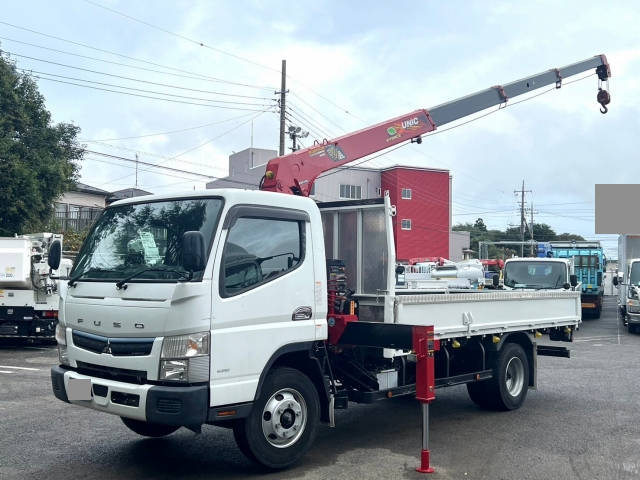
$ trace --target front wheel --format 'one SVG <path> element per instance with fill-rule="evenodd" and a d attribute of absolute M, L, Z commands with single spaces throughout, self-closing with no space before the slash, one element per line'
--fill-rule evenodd
<path fill-rule="evenodd" d="M 299 371 L 289 367 L 280 367 L 269 373 L 264 382 L 260 396 L 254 404 L 252 411 L 247 418 L 236 423 L 234 427 L 234 437 L 239 448 L 249 459 L 269 469 L 283 469 L 297 462 L 309 449 L 315 438 L 319 421 L 320 405 L 317 391 L 310 379 Z"/>
<path fill-rule="evenodd" d="M 497 359 L 494 375 L 492 379 L 466 385 L 471 399 L 482 408 L 498 410 L 513 410 L 519 408 L 523 403 L 527 395 L 529 380 L 529 366 L 527 356 L 524 350 L 520 345 L 513 343 L 508 343 L 503 346 Z"/>
<path fill-rule="evenodd" d="M 122 422 L 131 430 L 139 435 L 156 438 L 167 436 L 180 428 L 179 426 L 166 425 L 153 423 L 122 417 L 121 418 Z"/>

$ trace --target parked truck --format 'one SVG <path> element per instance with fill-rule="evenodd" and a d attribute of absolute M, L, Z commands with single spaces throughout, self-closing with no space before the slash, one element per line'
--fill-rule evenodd
<path fill-rule="evenodd" d="M 510 290 L 531 290 L 538 291 L 569 290 L 580 291 L 580 285 L 577 277 L 574 273 L 574 268 L 571 260 L 562 258 L 551 258 L 524 257 L 507 259 L 504 264 L 503 281 L 503 288 Z"/>
<path fill-rule="evenodd" d="M 550 252 L 554 258 L 566 258 L 572 260 L 574 271 L 581 285 L 581 302 L 583 313 L 592 317 L 600 318 L 602 308 L 604 292 L 603 276 L 606 269 L 606 259 L 600 242 L 576 241 L 550 242 Z"/>
<path fill-rule="evenodd" d="M 619 314 L 624 324 L 628 327 L 630 332 L 637 332 L 640 326 L 640 235 L 633 234 L 621 234 L 618 239 L 618 270 L 612 281 L 618 289 L 618 308 Z"/>
<path fill-rule="evenodd" d="M 48 263 L 49 249 L 55 241 L 61 246 L 63 239 L 62 235 L 47 233 L 39 233 L 12 237 L 0 237 L 0 337 L 31 339 L 53 339 L 58 318 L 59 297 L 57 281 L 52 277 Z M 68 275 L 72 265 L 71 261 L 65 259 L 54 273 Z"/>
<path fill-rule="evenodd" d="M 128 199 L 109 205 L 95 222 L 80 251 L 69 280 L 60 287 L 60 323 L 57 328 L 60 365 L 51 369 L 53 393 L 61 400 L 119 416 L 127 427 L 142 435 L 160 437 L 186 427 L 198 432 L 204 423 L 232 428 L 238 447 L 249 458 L 270 469 L 284 468 L 299 460 L 312 445 L 320 420 L 334 425 L 334 410 L 347 408 L 350 402 L 366 403 L 414 393 L 423 407 L 423 438 L 420 471 L 429 471 L 428 408 L 437 387 L 466 384 L 471 399 L 482 407 L 509 411 L 523 405 L 528 389 L 536 387 L 537 355 L 569 356 L 565 347 L 535 345 L 536 332 L 548 331 L 552 340 L 570 341 L 580 319 L 579 295 L 573 291 L 427 291 L 396 289 L 396 268 L 392 218 L 396 210 L 388 198 L 318 204 L 307 197 L 317 175 L 380 150 L 407 141 L 421 142 L 422 136 L 440 126 L 548 84 L 560 85 L 563 78 L 594 68 L 602 80 L 610 74 L 604 55 L 493 88 L 430 109 L 418 111 L 269 161 L 259 191 L 225 189 Z"/>

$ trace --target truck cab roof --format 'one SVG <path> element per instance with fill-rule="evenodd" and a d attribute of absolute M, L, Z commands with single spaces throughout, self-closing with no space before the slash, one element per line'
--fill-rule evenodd
<path fill-rule="evenodd" d="M 267 205 L 275 207 L 292 208 L 308 211 L 315 207 L 315 203 L 311 198 L 293 195 L 285 195 L 281 193 L 246 189 L 225 188 L 222 189 L 193 190 L 189 191 L 163 194 L 157 194 L 128 198 L 114 202 L 106 208 L 116 207 L 124 205 L 146 203 L 184 199 L 189 199 L 221 197 L 233 204 L 248 204 Z"/>

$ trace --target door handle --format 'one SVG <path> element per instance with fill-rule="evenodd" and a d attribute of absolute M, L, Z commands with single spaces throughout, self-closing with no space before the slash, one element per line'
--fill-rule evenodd
<path fill-rule="evenodd" d="M 295 321 L 306 320 L 310 320 L 312 317 L 312 308 L 307 306 L 302 306 L 295 309 L 292 315 L 292 320 Z"/>

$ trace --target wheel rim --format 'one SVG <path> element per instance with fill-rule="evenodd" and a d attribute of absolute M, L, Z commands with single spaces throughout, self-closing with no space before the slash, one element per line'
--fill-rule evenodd
<path fill-rule="evenodd" d="M 524 367 L 522 361 L 517 357 L 512 357 L 507 364 L 505 381 L 507 390 L 511 396 L 516 397 L 521 393 L 524 385 Z"/>
<path fill-rule="evenodd" d="M 305 429 L 307 418 L 307 407 L 304 398 L 297 390 L 290 388 L 287 388 L 276 391 L 268 400 L 265 405 L 262 416 L 262 428 L 265 439 L 273 446 L 279 448 L 286 448 L 297 442 Z"/>

